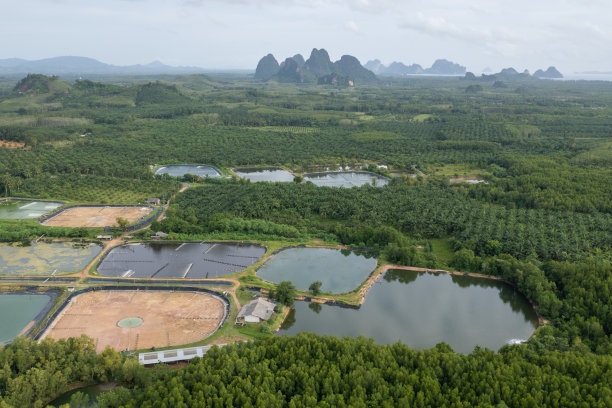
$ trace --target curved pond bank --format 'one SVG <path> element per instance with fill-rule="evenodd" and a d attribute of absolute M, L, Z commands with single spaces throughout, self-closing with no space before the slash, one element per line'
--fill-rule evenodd
<path fill-rule="evenodd" d="M 377 260 L 371 253 L 360 253 L 355 251 L 325 248 L 306 248 L 290 248 L 282 250 L 264 264 L 257 272 L 257 276 L 269 282 L 278 283 L 288 280 L 292 282 L 297 289 L 307 291 L 312 283 L 316 281 L 322 282 L 321 292 L 343 293 L 350 292 L 359 286 L 376 268 Z"/>
<path fill-rule="evenodd" d="M 211 166 L 207 165 L 191 165 L 186 164 L 182 165 L 172 165 L 162 166 L 155 170 L 154 174 L 157 175 L 167 174 L 173 177 L 182 177 L 186 174 L 190 174 L 198 176 L 202 178 L 209 177 L 220 177 L 221 173 L 215 168 Z"/>
<path fill-rule="evenodd" d="M 470 353 L 476 345 L 496 350 L 505 344 L 527 340 L 538 325 L 537 315 L 528 300 L 511 286 L 503 282 L 472 277 L 399 270 L 389 270 L 373 285 L 360 309 L 354 309 L 302 302 L 297 302 L 293 313 L 286 320 L 278 334 L 293 335 L 304 331 L 339 336 L 360 336 L 372 337 L 378 343 L 387 344 L 399 341 L 418 349 L 429 348 L 440 342 L 447 342 L 456 352 Z"/>

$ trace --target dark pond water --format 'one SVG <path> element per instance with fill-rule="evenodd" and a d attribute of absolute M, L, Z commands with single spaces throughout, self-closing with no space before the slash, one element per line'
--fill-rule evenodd
<path fill-rule="evenodd" d="M 97 270 L 101 275 L 116 277 L 151 278 L 211 278 L 231 274 L 247 268 L 257 261 L 265 252 L 265 248 L 257 245 L 247 244 L 221 243 L 203 243 L 150 243 L 130 244 L 113 248 L 100 263 Z"/>
<path fill-rule="evenodd" d="M 389 183 L 389 179 L 374 173 L 364 172 L 327 172 L 325 173 L 317 173 L 305 174 L 303 178 L 307 181 L 311 181 L 318 186 L 343 187 L 343 188 L 358 187 L 366 184 L 378 186 L 383 186 Z"/>
<path fill-rule="evenodd" d="M 272 168 L 237 168 L 233 170 L 240 178 L 244 178 L 254 182 L 266 181 L 269 182 L 293 182 L 294 177 L 291 173 L 285 170 L 278 168 L 270 167 Z"/>
<path fill-rule="evenodd" d="M 98 385 L 93 385 L 79 388 L 69 391 L 49 403 L 50 406 L 58 407 L 64 404 L 70 404 L 72 398 L 74 394 L 80 393 L 84 394 L 89 401 L 87 405 L 78 405 L 82 408 L 93 408 L 98 407 L 97 401 L 97 397 L 102 393 L 107 392 L 111 390 L 115 387 L 114 384 L 96 384 Z"/>
<path fill-rule="evenodd" d="M 37 218 L 61 206 L 63 204 L 59 202 L 20 201 L 0 201 L 0 219 L 32 219 Z"/>
<path fill-rule="evenodd" d="M 50 296 L 42 294 L 10 294 L 0 293 L 0 345 L 13 339 L 18 336 L 23 329 L 38 316 L 41 311 L 48 305 L 51 300 Z"/>
<path fill-rule="evenodd" d="M 86 244 L 66 242 L 61 242 L 47 243 L 41 242 L 39 243 L 34 243 L 24 246 L 19 243 L 5 244 L 0 244 L 0 274 L 15 275 L 46 275 L 76 272 L 84 268 L 103 248 L 97 244 Z"/>
<path fill-rule="evenodd" d="M 411 347 L 419 349 L 429 348 L 440 342 L 446 342 L 457 352 L 470 353 L 477 344 L 497 351 L 503 345 L 528 339 L 537 326 L 537 317 L 528 300 L 512 287 L 499 281 L 441 274 L 390 270 L 376 282 L 367 294 L 363 306 L 358 310 L 326 305 L 311 304 L 306 302 L 296 302 L 293 315 L 288 318 L 279 334 L 294 335 L 300 332 L 313 332 L 341 337 L 362 335 L 373 338 L 377 343 L 387 344 L 399 341 Z"/>
<path fill-rule="evenodd" d="M 364 281 L 376 267 L 377 261 L 375 257 L 358 253 L 353 251 L 323 248 L 290 248 L 280 252 L 273 258 L 265 263 L 257 272 L 257 276 L 267 281 L 275 283 L 288 280 L 292 282 L 297 289 L 307 290 L 314 281 L 322 281 L 321 292 L 343 293 L 352 291 Z"/>
<path fill-rule="evenodd" d="M 167 174 L 173 177 L 182 177 L 186 174 L 190 174 L 199 176 L 203 178 L 208 177 L 220 177 L 221 175 L 217 169 L 211 166 L 205 165 L 169 165 L 167 166 L 163 166 L 157 169 L 154 174 L 159 175 L 163 174 Z"/>

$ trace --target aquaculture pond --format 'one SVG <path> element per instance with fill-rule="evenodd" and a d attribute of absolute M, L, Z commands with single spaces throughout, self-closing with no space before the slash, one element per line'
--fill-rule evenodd
<path fill-rule="evenodd" d="M 367 294 L 364 302 L 359 310 L 335 306 L 314 304 L 306 302 L 296 302 L 294 309 L 281 329 L 279 334 L 292 335 L 303 332 L 355 337 L 361 335 L 373 338 L 377 343 L 387 344 L 399 341 L 411 347 L 419 349 L 429 348 L 440 342 L 447 342 L 456 352 L 469 353 L 478 345 L 497 351 L 503 345 L 527 340 L 537 327 L 538 319 L 528 300 L 512 287 L 502 282 L 487 279 L 408 271 L 390 270 L 374 284 Z"/>
<path fill-rule="evenodd" d="M 215 168 L 211 166 L 205 165 L 186 165 L 173 165 L 163 166 L 157 169 L 154 174 L 157 175 L 167 174 L 173 177 L 182 177 L 186 174 L 190 174 L 198 176 L 202 178 L 209 177 L 220 177 L 221 175 L 219 171 Z"/>
<path fill-rule="evenodd" d="M 308 290 L 310 285 L 316 281 L 322 282 L 321 292 L 344 293 L 354 291 L 376 268 L 377 260 L 372 253 L 359 253 L 354 251 L 323 248 L 290 248 L 277 253 L 274 257 L 265 263 L 257 272 L 257 276 L 269 282 L 278 283 L 282 281 L 291 281 L 297 289 Z"/>
<path fill-rule="evenodd" d="M 267 182 L 293 182 L 294 177 L 291 173 L 285 170 L 278 168 L 270 167 L 268 168 L 238 168 L 234 169 L 234 173 L 236 173 L 240 178 L 244 178 L 254 182 L 266 181 Z"/>
<path fill-rule="evenodd" d="M 0 275 L 51 275 L 76 272 L 84 268 L 103 249 L 100 245 L 92 243 L 57 242 L 49 243 L 41 242 L 40 243 L 20 243 L 0 244 Z"/>
<path fill-rule="evenodd" d="M 63 203 L 59 202 L 24 201 L 14 201 L 0 201 L 0 219 L 32 219 L 40 217 L 63 205 Z"/>
<path fill-rule="evenodd" d="M 34 326 L 35 322 L 46 310 L 51 303 L 52 297 L 44 294 L 38 294 L 20 293 L 12 294 L 0 293 L 0 345 L 10 341 L 22 333 L 29 331 Z"/>
<path fill-rule="evenodd" d="M 203 242 L 199 243 L 143 243 L 123 245 L 112 249 L 99 264 L 97 270 L 101 275 L 116 277 L 153 278 L 212 278 L 230 274 L 243 270 L 257 261 L 265 252 L 265 248 L 259 245 L 232 243 L 218 243 Z"/>
<path fill-rule="evenodd" d="M 325 172 L 321 173 L 312 173 L 303 175 L 304 180 L 313 182 L 316 186 L 342 187 L 346 188 L 357 187 L 368 184 L 379 187 L 388 184 L 389 179 L 374 173 L 366 172 Z"/>

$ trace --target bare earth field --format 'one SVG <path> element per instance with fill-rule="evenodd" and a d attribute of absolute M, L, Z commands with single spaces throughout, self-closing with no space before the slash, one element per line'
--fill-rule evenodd
<path fill-rule="evenodd" d="M 46 226 L 69 227 L 94 227 L 118 226 L 116 219 L 120 217 L 125 219 L 131 224 L 150 213 L 153 209 L 149 207 L 132 206 L 118 207 L 98 206 L 100 207 L 74 207 L 63 210 L 55 216 L 42 223 Z"/>
<path fill-rule="evenodd" d="M 93 338 L 98 352 L 103 351 L 108 345 L 119 351 L 127 349 L 134 350 L 155 347 L 178 346 L 202 340 L 215 332 L 223 320 L 225 313 L 225 305 L 223 301 L 213 296 L 198 292 L 144 291 L 93 291 L 76 296 L 51 325 L 41 338 L 49 337 L 55 339 L 75 337 L 85 334 Z M 119 327 L 117 322 L 127 318 L 142 318 L 142 324 L 136 327 Z"/>

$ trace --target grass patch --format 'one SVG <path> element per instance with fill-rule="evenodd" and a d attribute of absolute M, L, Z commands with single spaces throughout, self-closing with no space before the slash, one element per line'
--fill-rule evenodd
<path fill-rule="evenodd" d="M 434 115 L 430 114 L 421 114 L 414 116 L 411 121 L 414 122 L 419 123 L 423 123 L 427 120 L 434 117 Z"/>
<path fill-rule="evenodd" d="M 437 260 L 442 264 L 447 267 L 449 266 L 452 261 L 454 256 L 454 252 L 451 246 L 450 241 L 446 238 L 441 238 L 439 239 L 431 239 L 430 241 L 432 245 L 433 252 Z"/>

